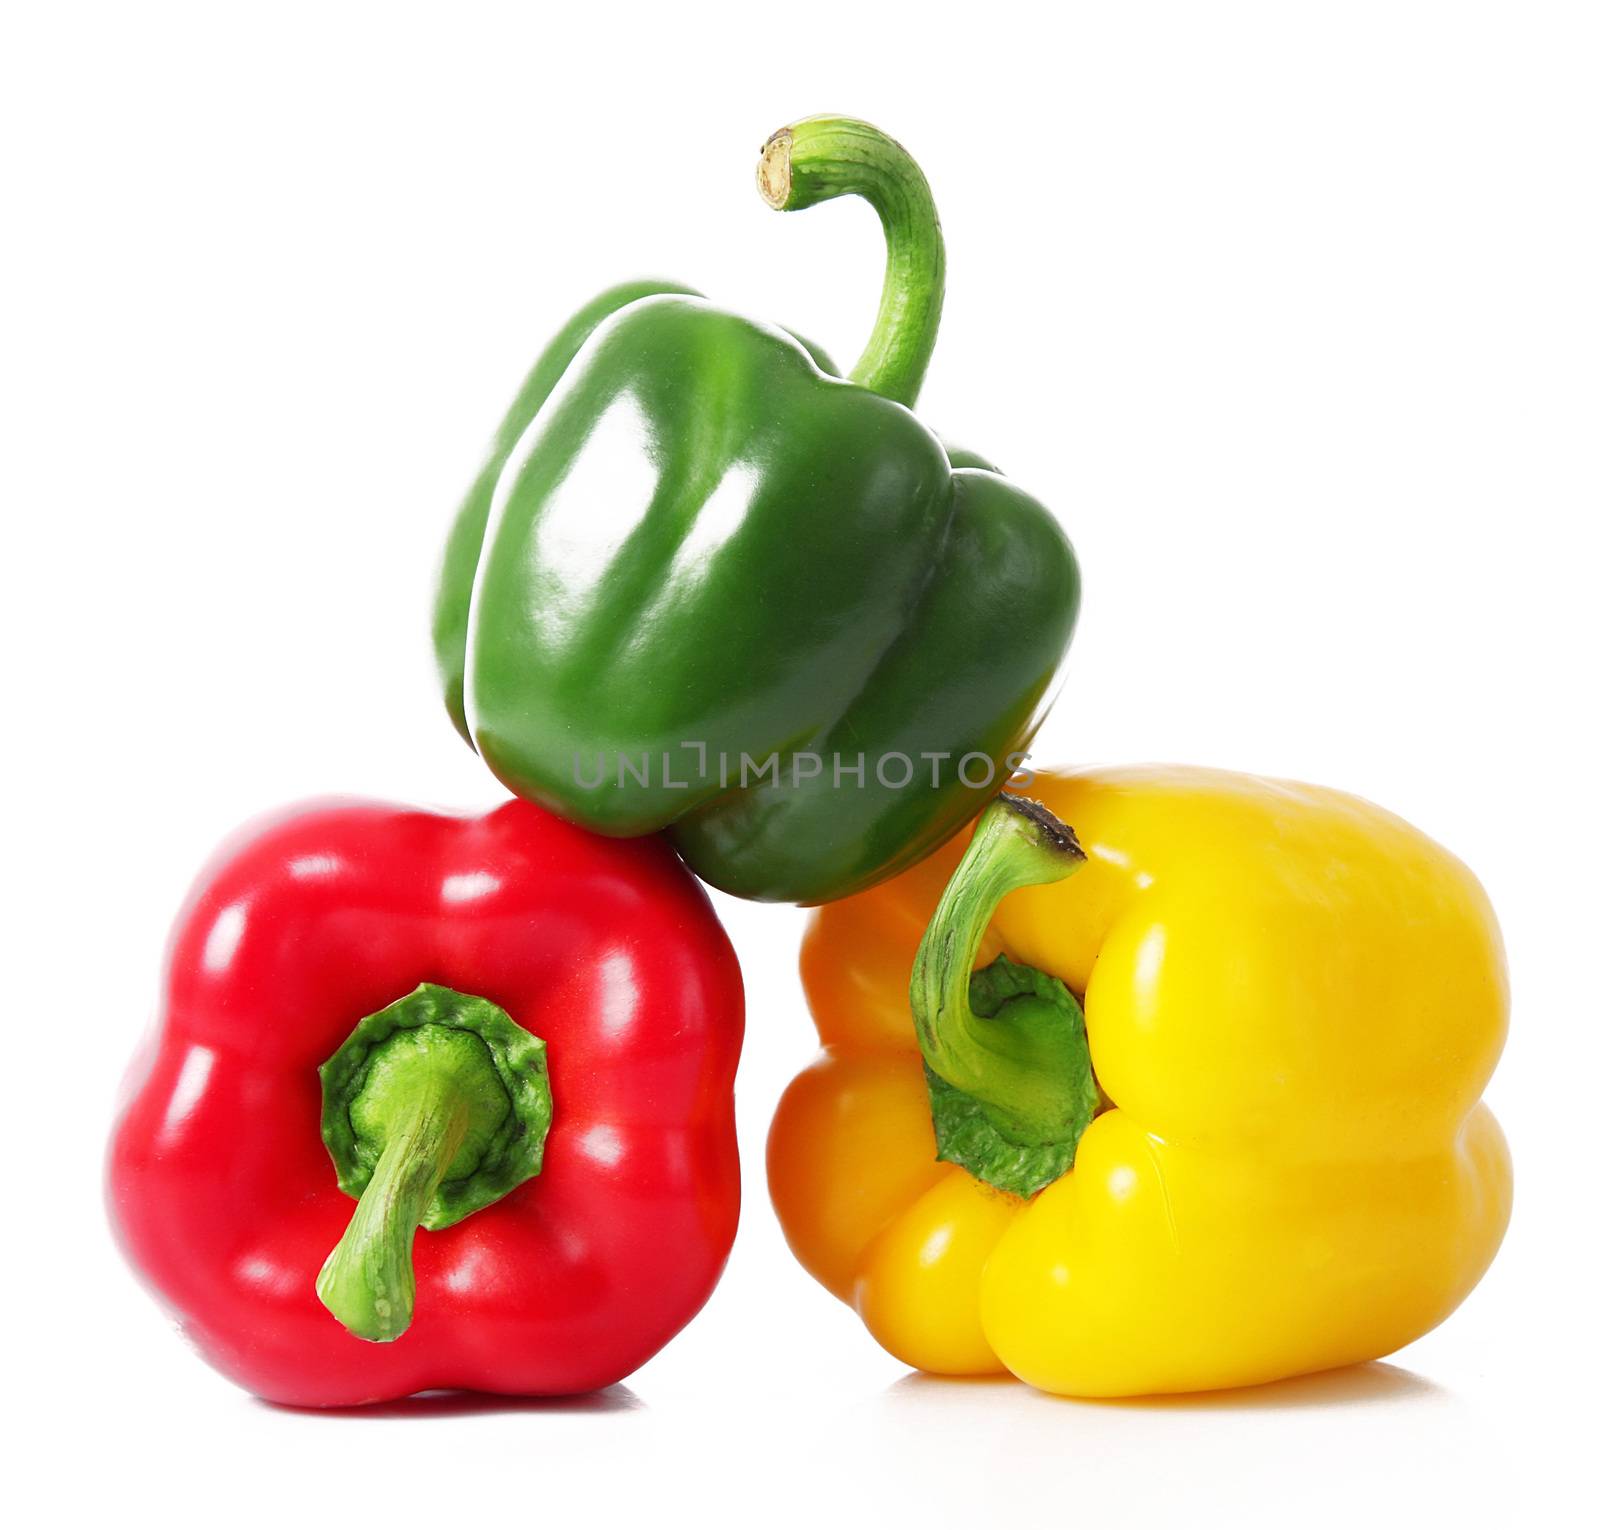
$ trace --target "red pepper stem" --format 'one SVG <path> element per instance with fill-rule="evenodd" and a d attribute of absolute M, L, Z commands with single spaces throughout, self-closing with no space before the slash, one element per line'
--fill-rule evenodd
<path fill-rule="evenodd" d="M 327 1259 L 317 1281 L 318 1298 L 353 1335 L 375 1342 L 389 1342 L 403 1335 L 411 1322 L 416 1298 L 412 1254 L 415 1234 L 466 1136 L 473 1115 L 465 1092 L 444 1074 L 431 1074 L 405 1101 L 392 1125 L 372 1177 L 342 1238 Z"/>
<path fill-rule="evenodd" d="M 493 1203 L 539 1172 L 553 1111 L 543 1044 L 487 999 L 424 983 L 415 991 L 358 1023 L 347 1040 L 320 1070 L 324 1094 L 322 1132 L 342 1189 L 360 1203 L 316 1280 L 318 1297 L 351 1334 L 375 1343 L 398 1339 L 411 1323 L 416 1297 L 412 1252 L 417 1229 L 441 1230 Z"/>
<path fill-rule="evenodd" d="M 936 341 L 944 294 L 945 248 L 931 189 L 917 164 L 899 143 L 865 122 L 843 117 L 812 117 L 778 130 L 764 145 L 757 173 L 758 189 L 774 210 L 799 210 L 842 195 L 862 195 L 880 216 L 887 247 L 887 260 L 878 314 L 868 343 L 850 379 L 910 408 L 918 396 Z"/>

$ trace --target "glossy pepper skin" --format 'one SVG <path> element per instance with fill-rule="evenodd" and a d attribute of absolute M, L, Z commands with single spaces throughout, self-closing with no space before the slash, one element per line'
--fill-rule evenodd
<path fill-rule="evenodd" d="M 877 1340 L 905 1363 L 950 1375 L 1008 1371 L 1049 1392 L 1092 1397 L 1178 1392 L 1252 1384 L 1379 1357 L 1417 1338 L 1453 1311 L 1488 1267 L 1508 1222 L 1512 1182 L 1505 1140 L 1479 1096 L 1504 1043 L 1508 991 L 1498 927 L 1480 885 L 1458 860 L 1395 816 L 1339 792 L 1214 771 L 1162 767 L 1041 775 L 1026 791 L 1074 829 L 1088 860 L 1070 880 L 1009 893 L 978 948 L 1057 976 L 1082 997 L 1089 1053 L 1105 1106 L 1078 1140 L 1073 1167 L 1029 1200 L 998 1191 L 954 1164 L 937 1162 L 922 1063 L 906 997 L 915 952 L 962 847 L 954 845 L 891 883 L 816 913 L 803 951 L 804 980 L 825 1050 L 784 1096 L 769 1139 L 770 1191 L 801 1263 L 860 1314 Z"/>
<path fill-rule="evenodd" d="M 735 958 L 700 889 L 663 843 L 595 837 L 518 801 L 480 817 L 453 817 L 375 803 L 302 806 L 255 826 L 221 852 L 194 889 L 173 934 L 158 1030 L 134 1069 L 111 1147 L 107 1187 L 112 1221 L 127 1256 L 208 1361 L 240 1385 L 274 1402 L 322 1407 L 389 1399 L 436 1387 L 531 1395 L 576 1393 L 613 1383 L 636 1368 L 687 1323 L 713 1289 L 734 1237 L 740 1199 L 731 1090 L 742 1032 L 742 990 Z M 409 1328 L 381 1301 L 365 1338 L 341 1326 L 322 1266 L 364 1210 L 338 1184 L 318 1068 L 347 1052 L 359 1021 L 442 995 L 509 1015 L 528 1062 L 548 1083 L 542 1170 L 468 1215 L 450 1200 L 457 1159 L 411 1249 L 416 1307 Z M 475 1052 L 476 1036 L 433 1029 L 414 1036 Z M 370 1125 L 353 1105 L 343 1135 Z M 376 1049 L 353 1081 L 376 1077 Z"/>
<path fill-rule="evenodd" d="M 943 245 L 927 184 L 904 150 L 862 123 L 817 119 L 775 135 L 763 156 L 761 185 L 773 207 L 797 208 L 849 192 L 868 196 L 883 218 L 890 256 L 877 329 L 851 379 L 839 379 L 813 346 L 666 283 L 635 283 L 600 295 L 550 343 L 514 403 L 452 528 L 435 608 L 434 639 L 446 704 L 458 727 L 505 786 L 586 827 L 620 837 L 667 831 L 687 863 L 707 881 L 738 896 L 815 903 L 863 888 L 926 855 L 992 796 L 1040 722 L 1077 616 L 1079 571 L 1067 539 L 1042 505 L 970 454 L 949 452 L 911 412 L 931 351 L 943 295 Z"/>

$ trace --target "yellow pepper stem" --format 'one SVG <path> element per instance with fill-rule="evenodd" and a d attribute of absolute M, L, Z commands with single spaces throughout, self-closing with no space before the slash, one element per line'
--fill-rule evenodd
<path fill-rule="evenodd" d="M 924 933 L 911 974 L 911 1009 L 926 1068 L 939 1157 L 960 1164 L 991 1185 L 1022 1195 L 1032 1194 L 1070 1168 L 1078 1140 L 1099 1104 L 1081 1007 L 1060 979 L 1002 958 L 978 973 L 972 968 L 988 923 L 1005 895 L 1020 888 L 1063 880 L 1081 867 L 1086 858 L 1071 829 L 1031 799 L 1002 794 L 986 810 Z"/>

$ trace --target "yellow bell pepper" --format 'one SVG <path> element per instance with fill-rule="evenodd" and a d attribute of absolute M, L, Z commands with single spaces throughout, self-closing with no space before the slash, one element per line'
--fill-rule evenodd
<path fill-rule="evenodd" d="M 807 934 L 801 968 L 824 1050 L 784 1095 L 769 1138 L 770 1191 L 792 1249 L 815 1278 L 856 1309 L 877 1341 L 906 1364 L 947 1375 L 1010 1372 L 1047 1391 L 1084 1397 L 1169 1393 L 1252 1384 L 1383 1356 L 1423 1334 L 1454 1310 L 1489 1266 L 1510 1216 L 1511 1169 L 1504 1137 L 1479 1097 L 1504 1044 L 1508 999 L 1501 938 L 1483 890 L 1464 864 L 1394 815 L 1341 792 L 1216 771 L 1153 767 L 1040 775 L 1028 789 L 1050 813 L 1029 815 L 1004 796 L 983 815 L 965 858 L 961 840 L 881 887 L 819 909 Z M 1049 828 L 1050 814 L 1074 827 L 1083 850 Z"/>

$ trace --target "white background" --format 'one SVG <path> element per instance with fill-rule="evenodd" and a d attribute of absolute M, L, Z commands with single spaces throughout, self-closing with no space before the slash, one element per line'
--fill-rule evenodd
<path fill-rule="evenodd" d="M 0 40 L 5 746 L 5 1366 L 25 1523 L 147 1512 L 161 1523 L 804 1523 L 1283 1524 L 1505 1521 L 1555 1490 L 1593 1503 L 1597 851 L 1594 727 L 1600 371 L 1600 56 L 1592 7 L 1543 5 L 867 6 L 170 7 L 10 7 Z M 332 790 L 468 807 L 498 795 L 436 703 L 425 634 L 432 559 L 483 441 L 535 351 L 575 305 L 617 278 L 664 273 L 819 338 L 848 363 L 871 323 L 882 261 L 877 226 L 862 204 L 777 218 L 753 191 L 755 153 L 770 129 L 818 110 L 866 115 L 904 140 L 930 175 L 949 239 L 949 303 L 921 413 L 1056 507 L 1086 566 L 1086 605 L 1066 690 L 1037 754 L 1060 761 L 1179 759 L 1310 778 L 1359 790 L 1410 817 L 1471 862 L 1499 904 L 1514 969 L 1513 1040 L 1489 1092 L 1516 1152 L 1519 1203 L 1501 1260 L 1453 1320 L 1385 1365 L 1214 1400 L 1106 1407 L 908 1376 L 787 1256 L 764 1195 L 760 1145 L 777 1093 L 813 1050 L 792 964 L 803 915 L 720 902 L 747 971 L 750 1035 L 740 1080 L 746 1218 L 727 1277 L 700 1320 L 615 1394 L 570 1405 L 436 1403 L 364 1416 L 303 1416 L 254 1403 L 189 1355 L 109 1247 L 97 1177 L 119 1073 L 152 1011 L 165 928 L 192 873 L 220 835 L 264 806 Z"/>

